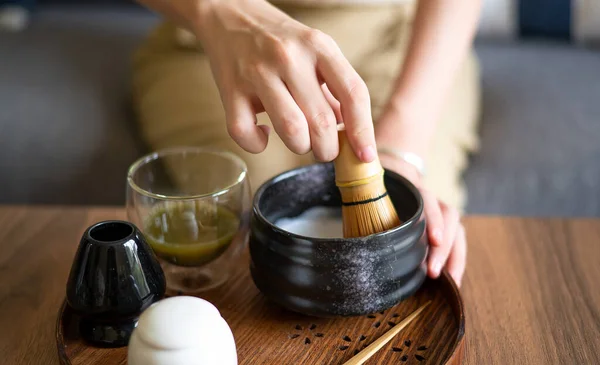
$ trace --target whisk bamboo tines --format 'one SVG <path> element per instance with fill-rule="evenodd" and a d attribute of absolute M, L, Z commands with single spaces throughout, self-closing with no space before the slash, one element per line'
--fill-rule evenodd
<path fill-rule="evenodd" d="M 367 236 L 371 234 L 382 232 L 400 225 L 400 220 L 384 185 L 383 176 L 383 169 L 378 159 L 370 163 L 361 162 L 356 156 L 347 140 L 346 131 L 341 127 L 338 133 L 340 152 L 334 163 L 335 168 L 336 184 L 341 192 L 342 202 L 343 234 L 346 238 Z"/>

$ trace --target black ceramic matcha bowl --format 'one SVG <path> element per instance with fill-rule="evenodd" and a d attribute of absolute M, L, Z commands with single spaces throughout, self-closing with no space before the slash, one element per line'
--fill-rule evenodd
<path fill-rule="evenodd" d="M 287 232 L 273 225 L 281 217 L 294 217 L 314 206 L 341 206 L 339 191 L 334 182 L 334 172 L 332 164 L 315 164 L 286 172 L 270 180 L 261 186 L 255 195 L 249 244 L 251 257 L 250 269 L 254 282 L 262 293 L 271 300 L 293 311 L 321 317 L 362 315 L 384 310 L 393 306 L 414 293 L 424 281 L 426 273 L 425 263 L 428 247 L 423 216 L 422 199 L 417 189 L 400 175 L 386 170 L 385 185 L 403 224 L 392 230 L 362 238 L 344 239 L 320 239 L 301 236 Z"/>

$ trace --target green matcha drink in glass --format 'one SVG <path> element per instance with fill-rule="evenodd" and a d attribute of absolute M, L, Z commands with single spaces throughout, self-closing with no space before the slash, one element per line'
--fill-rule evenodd
<path fill-rule="evenodd" d="M 167 278 L 168 293 L 192 294 L 221 285 L 235 269 L 235 260 L 247 242 L 250 207 L 250 192 L 245 164 L 237 155 L 226 151 L 192 147 L 183 147 L 160 151 L 143 157 L 130 167 L 127 180 L 127 210 L 129 219 L 141 228 L 148 242 L 159 259 Z"/>

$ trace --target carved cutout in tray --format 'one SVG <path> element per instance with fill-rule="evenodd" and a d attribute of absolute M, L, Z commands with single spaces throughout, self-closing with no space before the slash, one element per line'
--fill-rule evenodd
<path fill-rule="evenodd" d="M 341 365 L 428 300 L 433 301 L 418 317 L 365 364 L 461 364 L 463 355 L 465 322 L 462 300 L 453 282 L 445 272 L 439 280 L 427 280 L 421 289 L 412 297 L 387 311 L 360 317 L 329 319 L 308 317 L 290 312 L 266 300 L 254 285 L 246 268 L 229 280 L 228 285 L 202 296 L 217 306 L 231 327 L 236 341 L 239 365 L 270 364 L 285 365 L 290 364 Z M 110 349 L 90 347 L 77 336 L 78 317 L 64 303 L 60 310 L 56 331 L 58 352 L 61 363 L 67 365 L 126 364 L 127 348 Z"/>

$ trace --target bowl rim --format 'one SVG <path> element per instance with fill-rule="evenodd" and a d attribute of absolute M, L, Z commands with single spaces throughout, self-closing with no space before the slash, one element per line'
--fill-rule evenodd
<path fill-rule="evenodd" d="M 354 242 L 358 243 L 368 238 L 375 238 L 393 234 L 404 230 L 408 227 L 412 226 L 421 219 L 423 214 L 424 204 L 422 196 L 414 184 L 401 175 L 393 171 L 384 168 L 385 174 L 401 181 L 415 197 L 417 201 L 417 210 L 411 217 L 398 226 L 386 231 L 372 234 L 364 237 L 350 238 L 320 238 L 300 235 L 282 229 L 265 217 L 259 207 L 259 202 L 265 190 L 274 184 L 291 177 L 300 174 L 317 166 L 333 166 L 332 163 L 315 163 L 288 170 L 273 177 L 262 184 L 256 192 L 253 199 L 253 213 L 262 223 L 267 225 L 276 232 L 288 237 L 305 240 L 317 243 L 328 243 L 332 244 L 341 243 Z"/>
<path fill-rule="evenodd" d="M 192 146 L 180 146 L 174 147 L 166 148 L 151 152 L 139 158 L 130 165 L 127 171 L 127 186 L 139 194 L 160 201 L 182 201 L 216 197 L 223 195 L 240 185 L 247 180 L 248 168 L 244 160 L 236 154 L 226 149 L 210 147 Z M 167 195 L 160 193 L 154 193 L 143 188 L 136 183 L 134 176 L 142 166 L 166 156 L 175 155 L 185 155 L 187 154 L 199 154 L 216 155 L 228 158 L 240 167 L 240 172 L 237 178 L 226 186 L 220 189 L 210 192 L 194 194 L 171 195 Z"/>

